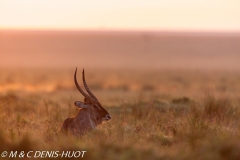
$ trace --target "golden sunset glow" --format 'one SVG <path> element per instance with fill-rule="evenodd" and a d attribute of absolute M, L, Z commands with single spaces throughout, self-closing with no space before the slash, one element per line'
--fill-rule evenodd
<path fill-rule="evenodd" d="M 143 1 L 145 0 L 119 1 L 104 0 L 100 1 L 95 0 L 89 1 L 72 1 L 54 0 L 50 1 L 44 0 L 38 0 L 34 1 L 30 0 L 13 1 L 5 0 L 0 0 L 0 29 L 47 29 L 70 30 L 151 30 L 167 30 L 214 31 L 239 31 L 240 25 L 239 17 L 240 13 L 240 1 L 236 0 L 229 1 L 225 0 L 220 1 L 218 0 L 205 1 L 193 0 L 186 0 L 182 1 L 178 0 L 173 0 L 167 1 L 159 0 Z"/>
<path fill-rule="evenodd" d="M 33 159 L 53 158 L 57 159 L 68 158 L 99 160 L 123 159 L 127 160 L 152 159 L 188 160 L 195 159 L 240 159 L 240 62 L 240 0 L 84 0 L 0 0 L 0 124 L 1 158 L 11 159 L 12 158 Z"/>

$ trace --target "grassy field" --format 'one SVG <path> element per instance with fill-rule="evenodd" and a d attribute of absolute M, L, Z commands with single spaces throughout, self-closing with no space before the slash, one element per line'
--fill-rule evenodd
<path fill-rule="evenodd" d="M 76 91 L 73 81 L 73 70 L 20 70 L 1 70 L 0 85 L 0 151 L 36 151 L 87 151 L 82 159 L 155 159 L 178 160 L 192 159 L 217 160 L 240 160 L 240 76 L 239 72 L 211 71 L 206 72 L 200 71 L 176 71 L 172 70 L 150 71 L 112 70 L 86 71 L 86 78 L 89 85 L 100 100 L 102 104 L 112 116 L 112 120 L 100 126 L 95 130 L 79 138 L 63 136 L 59 131 L 62 123 L 67 117 L 74 116 L 78 111 L 73 104 L 76 100 L 83 100 L 82 96 Z M 79 83 L 81 78 L 79 74 Z"/>

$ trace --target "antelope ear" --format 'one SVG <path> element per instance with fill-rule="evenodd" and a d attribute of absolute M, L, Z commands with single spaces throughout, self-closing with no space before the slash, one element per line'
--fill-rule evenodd
<path fill-rule="evenodd" d="M 83 109 L 84 108 L 88 108 L 86 107 L 88 106 L 83 103 L 79 101 L 77 101 L 73 104 L 78 108 Z"/>

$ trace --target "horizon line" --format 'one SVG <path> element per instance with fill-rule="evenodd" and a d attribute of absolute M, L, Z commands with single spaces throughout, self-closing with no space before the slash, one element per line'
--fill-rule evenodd
<path fill-rule="evenodd" d="M 41 28 L 36 29 L 38 28 L 0 28 L 0 32 L 3 31 L 13 31 L 34 32 L 42 32 L 40 31 L 47 32 L 97 32 L 101 33 L 99 32 L 105 33 L 103 32 L 115 33 L 121 32 L 119 33 L 198 33 L 221 34 L 230 34 L 239 33 L 240 35 L 240 29 L 239 31 L 235 30 L 234 31 L 224 30 L 223 31 L 217 30 L 184 30 L 162 29 L 157 30 L 145 29 L 56 29 L 48 28 L 50 29 L 45 28 L 39 29 Z"/>

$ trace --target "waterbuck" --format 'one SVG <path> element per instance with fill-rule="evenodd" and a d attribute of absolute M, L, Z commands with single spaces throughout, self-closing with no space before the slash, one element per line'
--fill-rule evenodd
<path fill-rule="evenodd" d="M 74 81 L 76 86 L 79 91 L 85 98 L 84 97 L 84 102 L 78 101 L 77 100 L 74 104 L 79 110 L 75 117 L 71 118 L 67 118 L 63 123 L 61 129 L 63 133 L 68 134 L 79 136 L 80 136 L 89 131 L 95 128 L 102 123 L 110 120 L 111 118 L 110 114 L 104 109 L 96 97 L 90 90 L 85 80 L 85 76 L 83 68 L 82 77 L 83 83 L 87 93 L 84 92 L 79 85 L 77 81 L 77 68 L 76 68 L 74 76 Z"/>

